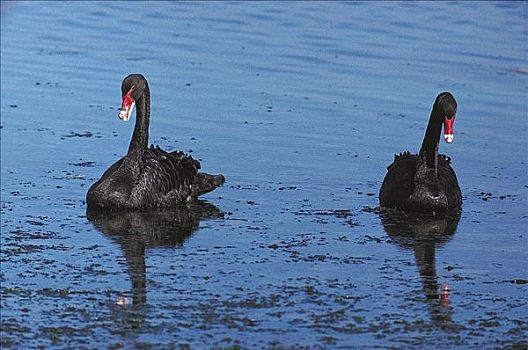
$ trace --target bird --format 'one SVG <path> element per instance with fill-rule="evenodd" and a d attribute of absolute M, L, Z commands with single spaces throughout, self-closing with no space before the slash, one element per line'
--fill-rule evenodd
<path fill-rule="evenodd" d="M 444 130 L 444 139 L 449 144 L 454 141 L 454 131 L 453 127 L 457 110 L 457 103 L 453 95 L 449 92 L 442 92 L 435 99 L 420 151 L 417 155 L 406 152 L 395 155 L 393 163 L 389 165 L 379 193 L 379 201 L 381 207 L 398 209 L 403 211 L 435 214 L 460 210 L 462 205 L 462 196 L 455 170 L 451 166 L 451 158 L 445 155 L 438 154 L 439 143 L 443 124 Z"/>
<path fill-rule="evenodd" d="M 86 201 L 88 209 L 111 210 L 153 208 L 167 208 L 190 201 L 223 185 L 225 179 L 223 175 L 211 175 L 200 171 L 200 162 L 181 151 L 166 152 L 158 146 L 148 146 L 148 139 L 150 116 L 150 92 L 148 82 L 142 74 L 129 74 L 121 83 L 122 101 L 119 118 L 128 122 L 136 106 L 136 119 L 135 126 L 127 154 L 112 165 L 105 171 L 100 179 L 91 186 L 86 195 Z"/>

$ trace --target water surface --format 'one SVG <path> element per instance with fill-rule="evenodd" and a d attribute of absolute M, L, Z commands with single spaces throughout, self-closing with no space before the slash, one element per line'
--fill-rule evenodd
<path fill-rule="evenodd" d="M 528 7 L 526 2 L 347 2 L 170 3 L 160 2 L 2 2 L 1 29 L 1 348 L 169 348 L 173 347 L 312 348 L 394 348 L 483 348 L 527 346 L 527 181 Z M 202 170 L 226 175 L 227 183 L 190 208 L 171 212 L 92 216 L 85 211 L 85 192 L 107 167 L 126 152 L 133 126 L 117 120 L 122 78 L 138 71 L 149 79 L 152 97 L 151 142 L 169 150 L 183 149 L 202 161 Z M 404 220 L 379 213 L 377 196 L 386 168 L 395 153 L 419 149 L 434 96 L 448 89 L 459 101 L 454 144 L 439 146 L 453 161 L 465 200 L 460 217 Z M 448 285 L 448 297 L 441 292 Z"/>

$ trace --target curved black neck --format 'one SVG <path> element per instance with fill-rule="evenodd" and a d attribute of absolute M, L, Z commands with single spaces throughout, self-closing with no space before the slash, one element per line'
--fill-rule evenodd
<path fill-rule="evenodd" d="M 136 102 L 136 121 L 134 130 L 127 154 L 127 157 L 137 161 L 142 161 L 148 145 L 148 136 L 150 112 L 150 94 L 148 85 L 145 81 L 145 88 L 141 97 Z"/>
<path fill-rule="evenodd" d="M 427 167 L 437 169 L 437 159 L 439 143 L 442 129 L 442 119 L 443 117 L 439 109 L 435 104 L 433 107 L 427 128 L 421 148 L 419 153 L 420 157 L 425 157 Z"/>

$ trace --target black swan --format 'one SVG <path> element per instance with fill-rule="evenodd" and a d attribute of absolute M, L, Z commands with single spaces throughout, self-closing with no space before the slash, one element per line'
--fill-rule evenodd
<path fill-rule="evenodd" d="M 200 163 L 196 160 L 182 152 L 168 152 L 153 146 L 147 147 L 150 112 L 150 95 L 148 83 L 141 74 L 131 74 L 124 79 L 121 86 L 122 94 L 122 103 L 119 118 L 124 121 L 128 121 L 136 104 L 137 108 L 135 129 L 126 155 L 111 166 L 89 190 L 86 199 L 88 209 L 96 209 L 111 210 L 123 208 L 167 208 L 193 199 L 200 195 L 211 191 L 224 183 L 224 175 L 211 175 L 199 172 Z"/>
<path fill-rule="evenodd" d="M 435 100 L 423 142 L 418 155 L 405 152 L 395 156 L 394 162 L 387 167 L 388 171 L 383 182 L 379 195 L 380 204 L 382 207 L 395 208 L 406 211 L 433 213 L 449 212 L 460 209 L 462 202 L 462 197 L 456 175 L 450 164 L 450 157 L 438 154 L 439 141 L 442 127 L 444 124 L 444 138 L 447 143 L 451 143 L 453 139 L 453 125 L 457 108 L 457 102 L 449 92 L 442 92 Z"/>

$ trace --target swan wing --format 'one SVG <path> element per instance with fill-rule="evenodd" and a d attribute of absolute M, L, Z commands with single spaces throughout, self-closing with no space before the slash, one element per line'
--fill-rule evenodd
<path fill-rule="evenodd" d="M 145 165 L 134 188 L 132 195 L 132 200 L 137 200 L 144 204 L 148 203 L 152 206 L 167 206 L 185 201 L 191 193 L 191 185 L 194 177 L 200 167 L 200 163 L 196 160 L 182 152 L 173 152 L 171 153 L 164 151 L 158 147 L 150 147 L 145 154 Z"/>
<path fill-rule="evenodd" d="M 418 156 L 410 154 L 409 152 L 405 152 L 399 155 L 396 155 L 393 163 L 386 168 L 388 170 L 381 187 L 379 196 L 380 200 L 380 205 L 384 207 L 400 208 L 404 208 L 410 196 L 414 189 L 414 178 Z"/>

